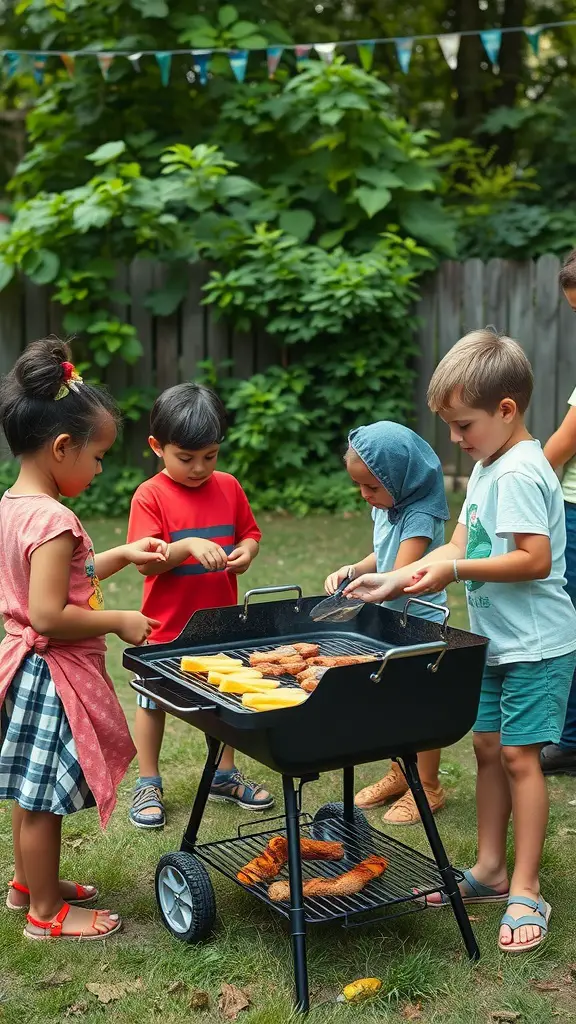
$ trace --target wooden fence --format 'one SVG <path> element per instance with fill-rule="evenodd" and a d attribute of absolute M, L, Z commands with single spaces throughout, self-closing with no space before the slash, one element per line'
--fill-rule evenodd
<path fill-rule="evenodd" d="M 490 324 L 520 340 L 534 366 L 536 386 L 529 416 L 529 427 L 544 443 L 566 412 L 566 401 L 576 384 L 576 321 L 558 289 L 559 259 L 547 254 L 536 261 L 514 262 L 495 259 L 485 264 L 475 258 L 462 263 L 448 261 L 422 282 L 421 297 L 416 310 L 421 324 L 418 335 L 419 353 L 416 399 L 419 432 L 437 449 L 448 475 L 468 475 L 470 462 L 449 443 L 447 428 L 426 409 L 426 387 L 436 363 L 465 331 Z M 201 304 L 201 291 L 207 272 L 201 263 L 190 268 L 189 290 L 177 313 L 163 318 L 153 317 L 144 304 L 148 294 L 162 284 L 165 267 L 146 261 L 136 261 L 128 268 L 120 268 L 112 288 L 126 292 L 131 299 L 127 307 L 114 307 L 114 313 L 135 326 L 143 347 L 143 356 L 133 368 L 116 360 L 106 372 L 106 384 L 118 395 L 128 386 L 162 389 L 194 376 L 199 363 L 210 358 L 217 364 L 229 360 L 232 374 L 245 378 L 281 359 L 280 346 L 263 332 L 236 334 Z M 0 374 L 8 371 L 28 340 L 62 331 L 63 309 L 50 301 L 48 290 L 27 282 L 0 292 Z"/>

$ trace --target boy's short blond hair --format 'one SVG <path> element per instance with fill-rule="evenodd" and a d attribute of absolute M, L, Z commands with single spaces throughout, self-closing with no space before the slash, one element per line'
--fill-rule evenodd
<path fill-rule="evenodd" d="M 511 398 L 516 402 L 519 412 L 524 413 L 529 404 L 533 388 L 533 373 L 531 365 L 521 346 L 514 340 L 487 328 L 470 332 L 455 344 L 439 363 L 432 376 L 427 393 L 428 405 L 433 412 L 440 412 L 449 408 L 455 399 L 464 405 L 493 413 L 504 398 Z"/>

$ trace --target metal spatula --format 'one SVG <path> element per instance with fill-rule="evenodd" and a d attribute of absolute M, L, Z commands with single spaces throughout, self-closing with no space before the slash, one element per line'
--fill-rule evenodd
<path fill-rule="evenodd" d="M 347 621 L 355 617 L 359 610 L 365 602 L 356 598 L 347 598 L 343 596 L 343 592 L 350 583 L 350 576 L 347 576 L 338 587 L 334 594 L 319 602 L 309 613 L 312 620 L 315 621 L 327 620 L 334 621 Z"/>

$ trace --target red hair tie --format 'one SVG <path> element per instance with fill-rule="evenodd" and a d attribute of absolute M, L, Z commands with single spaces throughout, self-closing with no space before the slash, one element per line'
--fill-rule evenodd
<path fill-rule="evenodd" d="M 54 400 L 60 400 L 68 395 L 71 388 L 77 391 L 77 384 L 82 384 L 83 380 L 72 363 L 67 361 L 62 361 L 63 378 L 63 382 Z"/>

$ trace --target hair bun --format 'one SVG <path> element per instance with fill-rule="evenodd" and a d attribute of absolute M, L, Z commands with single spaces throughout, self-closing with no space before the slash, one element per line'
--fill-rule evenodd
<path fill-rule="evenodd" d="M 46 399 L 51 399 L 55 397 L 64 380 L 64 370 L 63 363 L 70 361 L 71 357 L 69 346 L 63 341 L 54 337 L 29 344 L 16 363 L 14 369 L 14 377 L 24 393 L 29 396 Z"/>

